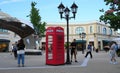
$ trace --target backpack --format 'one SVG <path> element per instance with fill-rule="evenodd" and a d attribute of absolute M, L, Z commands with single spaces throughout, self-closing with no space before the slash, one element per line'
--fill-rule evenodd
<path fill-rule="evenodd" d="M 17 51 L 17 47 L 15 46 L 14 45 L 12 51 Z"/>

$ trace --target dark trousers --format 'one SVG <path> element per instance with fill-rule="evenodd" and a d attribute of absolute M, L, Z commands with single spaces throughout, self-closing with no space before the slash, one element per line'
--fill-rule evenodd
<path fill-rule="evenodd" d="M 92 58 L 92 54 L 91 51 L 88 51 L 85 56 L 86 58 L 88 55 L 89 53 L 91 58 Z"/>
<path fill-rule="evenodd" d="M 17 50 L 13 51 L 14 53 L 14 57 L 17 58 Z"/>

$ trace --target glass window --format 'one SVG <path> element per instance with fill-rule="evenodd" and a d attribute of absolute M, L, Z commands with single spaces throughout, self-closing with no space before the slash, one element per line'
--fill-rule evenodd
<path fill-rule="evenodd" d="M 3 32 L 8 32 L 8 30 L 4 29 L 3 28 Z"/>
<path fill-rule="evenodd" d="M 77 27 L 75 31 L 76 34 L 80 34 L 80 33 L 84 32 L 84 28 L 82 27 Z"/>
<path fill-rule="evenodd" d="M 93 29 L 91 25 L 90 28 L 90 33 L 93 33 Z"/>
<path fill-rule="evenodd" d="M 30 44 L 30 39 L 26 39 L 27 43 Z"/>
<path fill-rule="evenodd" d="M 0 32 L 8 32 L 8 30 L 0 28 Z"/>
<path fill-rule="evenodd" d="M 0 27 L 0 32 L 3 32 L 1 28 Z"/>
<path fill-rule="evenodd" d="M 110 35 L 112 35 L 112 29 L 110 29 Z"/>
<path fill-rule="evenodd" d="M 103 28 L 103 34 L 107 34 L 107 32 L 106 28 Z"/>

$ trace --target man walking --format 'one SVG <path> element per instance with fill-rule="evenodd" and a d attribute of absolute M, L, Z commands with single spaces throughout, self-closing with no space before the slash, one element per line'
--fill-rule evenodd
<path fill-rule="evenodd" d="M 91 58 L 92 58 L 92 45 L 93 44 L 89 43 L 87 48 L 87 52 L 85 56 L 86 59 L 88 55 L 89 53 Z"/>

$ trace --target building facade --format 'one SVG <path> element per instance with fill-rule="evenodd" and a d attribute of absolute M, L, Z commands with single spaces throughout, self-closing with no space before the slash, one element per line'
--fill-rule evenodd
<path fill-rule="evenodd" d="M 74 38 L 75 40 L 76 38 L 76 40 L 78 44 L 78 50 L 81 50 L 83 48 L 85 49 L 89 42 L 91 42 L 93 44 L 94 48 L 101 50 L 103 50 L 104 46 L 107 46 L 111 40 L 112 41 L 114 39 L 119 38 L 119 36 L 117 32 L 118 31 L 113 31 L 115 30 L 108 27 L 110 26 L 103 23 L 97 22 L 99 21 L 94 21 L 94 22 L 78 23 L 73 23 L 69 24 L 69 42 L 72 42 Z M 6 30 L 1 28 L 0 31 L 0 52 L 7 51 L 11 50 L 10 49 L 12 44 L 20 39 L 20 37 L 18 35 L 11 31 Z M 65 23 L 59 23 L 61 24 L 55 23 L 49 23 L 46 25 L 46 29 L 48 27 L 54 27 L 59 26 L 63 28 L 64 28 L 64 32 L 65 36 L 64 37 L 66 43 L 67 41 L 67 27 Z M 45 49 L 45 46 L 46 40 L 44 36 L 41 41 L 40 47 Z M 83 32 L 87 35 L 83 38 L 80 37 L 80 33 L 84 33 Z"/>
<path fill-rule="evenodd" d="M 11 45 L 17 41 L 19 40 L 17 39 L 21 39 L 20 38 L 18 35 L 11 31 L 9 31 L 5 29 L 0 28 L 0 52 L 6 52 L 10 50 L 11 49 Z"/>
<path fill-rule="evenodd" d="M 109 25 L 96 21 L 92 21 L 94 22 L 79 23 L 73 23 L 69 24 L 69 42 L 72 42 L 73 39 L 77 39 L 76 40 L 78 44 L 78 49 L 80 50 L 82 47 L 83 49 L 82 45 L 84 45 L 84 46 L 84 50 L 90 41 L 93 45 L 95 49 L 103 50 L 104 46 L 106 46 L 110 43 L 109 42 L 116 38 L 118 38 L 118 34 L 116 30 L 115 32 L 114 29 L 109 28 Z M 54 23 L 49 23 L 46 25 L 46 29 L 48 27 L 54 27 L 59 26 L 64 28 L 64 32 L 65 36 L 64 39 L 65 37 L 65 42 L 67 42 L 67 27 L 65 23 L 58 24 Z M 80 37 L 80 33 L 84 33 L 87 35 L 83 38 Z M 45 38 L 43 38 L 42 41 L 42 43 L 46 44 L 45 43 Z"/>

